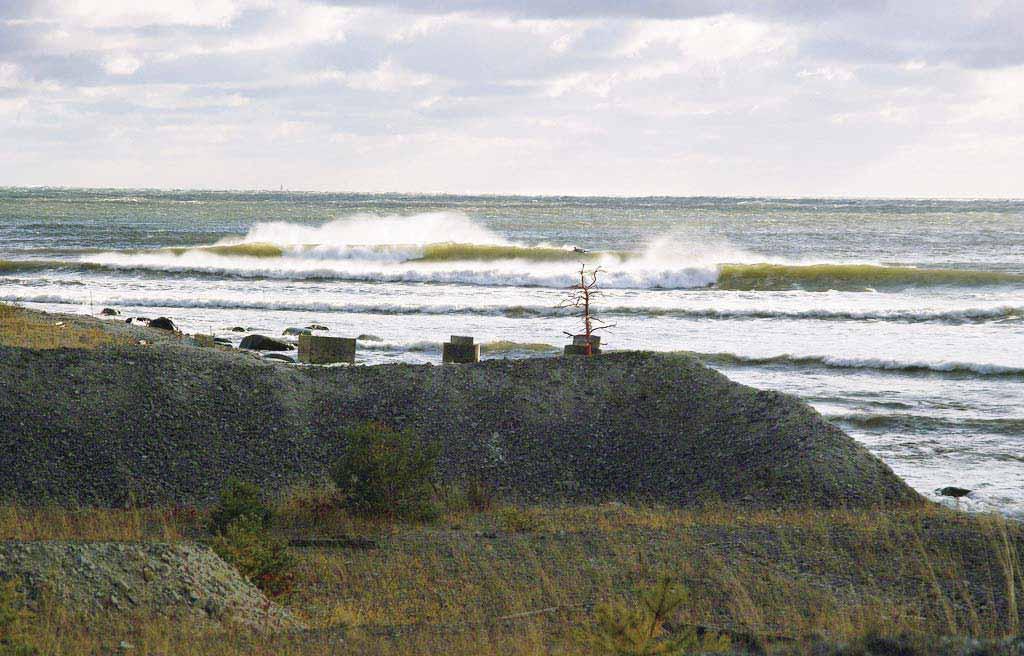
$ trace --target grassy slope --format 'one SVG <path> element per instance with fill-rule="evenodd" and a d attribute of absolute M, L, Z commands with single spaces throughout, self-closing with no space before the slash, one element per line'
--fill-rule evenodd
<path fill-rule="evenodd" d="M 292 537 L 367 537 L 376 544 L 371 548 L 301 548 L 297 590 L 285 603 L 314 628 L 291 636 L 258 637 L 241 630 L 197 636 L 170 620 L 94 618 L 86 624 L 54 607 L 42 615 L 38 636 L 49 652 L 72 653 L 108 648 L 125 638 L 145 651 L 191 649 L 200 654 L 282 653 L 331 654 L 343 635 L 351 653 L 492 654 L 580 653 L 578 631 L 590 623 L 595 602 L 630 598 L 637 588 L 652 584 L 666 572 L 688 585 L 692 603 L 677 621 L 724 628 L 741 633 L 797 637 L 818 634 L 842 640 L 875 626 L 891 632 L 906 630 L 994 637 L 1019 631 L 1022 617 L 1015 600 L 1023 595 L 1024 529 L 997 517 L 971 517 L 934 507 L 883 514 L 845 511 L 745 512 L 722 506 L 688 510 L 610 505 L 501 509 L 483 513 L 449 512 L 434 526 L 386 525 L 353 520 L 338 510 L 314 511 L 320 504 L 305 494 L 281 502 L 279 531 Z M 202 517 L 180 509 L 161 511 L 27 509 L 0 507 L 0 538 L 183 539 L 201 534 Z"/>

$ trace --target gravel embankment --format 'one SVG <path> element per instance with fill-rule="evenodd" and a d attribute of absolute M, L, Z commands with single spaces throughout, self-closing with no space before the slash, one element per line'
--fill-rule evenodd
<path fill-rule="evenodd" d="M 321 475 L 344 446 L 344 430 L 355 421 L 375 419 L 442 443 L 442 473 L 447 480 L 478 474 L 498 483 L 506 494 L 527 500 L 651 500 L 676 504 L 719 498 L 729 502 L 865 506 L 920 502 L 920 498 L 877 458 L 796 398 L 739 385 L 688 357 L 647 353 L 614 353 L 591 359 L 537 359 L 448 366 L 300 367 L 261 361 L 249 355 L 190 346 L 181 341 L 156 339 L 150 345 L 88 350 L 33 351 L 0 347 L 0 496 L 31 502 L 47 500 L 119 504 L 129 502 L 204 502 L 213 498 L 229 475 L 253 480 L 273 490 Z"/>

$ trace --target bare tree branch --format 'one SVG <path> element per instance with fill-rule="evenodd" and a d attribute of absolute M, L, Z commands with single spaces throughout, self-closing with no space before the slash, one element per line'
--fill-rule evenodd
<path fill-rule="evenodd" d="M 591 314 L 590 306 L 592 301 L 602 293 L 597 288 L 599 274 L 605 272 L 600 266 L 588 271 L 585 264 L 580 264 L 579 283 L 569 287 L 563 299 L 556 307 L 580 309 L 584 340 L 584 351 L 587 356 L 592 355 L 592 336 L 594 332 L 611 328 L 615 326 Z M 562 331 L 567 335 L 574 338 L 579 335 L 566 331 Z M 595 322 L 603 325 L 594 327 Z"/>

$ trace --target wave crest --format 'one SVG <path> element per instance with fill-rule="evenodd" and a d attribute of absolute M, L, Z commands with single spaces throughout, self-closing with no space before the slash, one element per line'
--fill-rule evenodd
<path fill-rule="evenodd" d="M 840 290 L 845 291 L 858 291 L 870 289 L 915 286 L 950 286 L 973 287 L 1024 283 L 1024 275 L 999 272 L 951 269 L 929 269 L 861 264 L 725 264 L 721 266 L 716 287 L 728 290 L 763 291 L 801 289 L 807 291 Z"/>
<path fill-rule="evenodd" d="M 906 361 L 876 358 L 858 358 L 818 355 L 796 356 L 788 354 L 773 356 L 748 356 L 729 353 L 714 353 L 708 354 L 694 353 L 693 355 L 708 363 L 723 366 L 761 366 L 766 365 L 813 366 L 833 368 L 868 369 L 872 370 L 913 373 L 929 373 L 966 374 L 988 376 L 1024 377 L 1024 367 L 1009 366 L 990 363 L 981 363 L 950 361 L 929 362 L 925 361 Z"/>

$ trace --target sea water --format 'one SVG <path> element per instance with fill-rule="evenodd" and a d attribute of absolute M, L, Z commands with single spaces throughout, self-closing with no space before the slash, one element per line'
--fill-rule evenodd
<path fill-rule="evenodd" d="M 799 395 L 873 451 L 918 490 L 931 497 L 939 486 L 956 485 L 976 490 L 963 507 L 1024 516 L 1024 201 L 679 198 L 553 198 L 117 190 L 0 189 L 0 300 L 52 311 L 94 313 L 110 305 L 126 316 L 170 316 L 183 330 L 241 339 L 231 326 L 279 337 L 285 328 L 324 323 L 335 336 L 367 336 L 359 344 L 359 363 L 440 363 L 440 344 L 451 334 L 475 335 L 486 358 L 554 356 L 580 324 L 570 310 L 558 308 L 567 287 L 578 281 L 580 267 L 601 268 L 594 314 L 613 327 L 601 334 L 607 348 L 692 352 L 736 381 Z"/>

